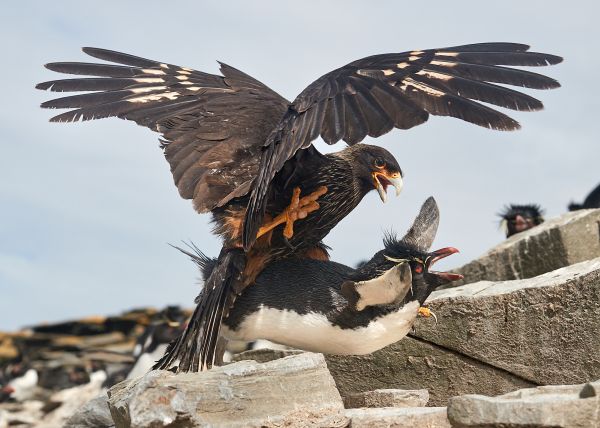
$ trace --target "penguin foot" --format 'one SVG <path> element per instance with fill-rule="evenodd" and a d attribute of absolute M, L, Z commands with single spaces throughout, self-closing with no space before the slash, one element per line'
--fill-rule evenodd
<path fill-rule="evenodd" d="M 428 318 L 431 317 L 433 317 L 436 323 L 438 322 L 437 317 L 428 307 L 420 307 L 418 310 L 418 315 Z"/>

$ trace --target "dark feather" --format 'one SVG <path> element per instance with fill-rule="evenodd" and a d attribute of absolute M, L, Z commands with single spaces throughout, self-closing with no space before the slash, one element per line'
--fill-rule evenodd
<path fill-rule="evenodd" d="M 267 189 L 275 175 L 298 151 L 308 146 L 304 133 L 297 134 L 298 129 L 304 129 L 304 122 L 310 120 L 306 114 L 314 106 L 326 103 L 320 134 L 329 145 L 342 139 L 349 144 L 357 144 L 367 135 L 378 136 L 392 129 L 390 118 L 395 127 L 406 129 L 427 121 L 428 114 L 455 117 L 480 126 L 498 130 L 514 130 L 520 127 L 518 122 L 503 113 L 482 104 L 478 101 L 518 110 L 538 110 L 543 107 L 541 102 L 528 95 L 492 84 L 487 81 L 543 89 L 560 86 L 555 80 L 533 73 L 499 66 L 538 66 L 556 64 L 563 60 L 558 56 L 528 51 L 528 45 L 511 43 L 482 43 L 437 49 L 375 55 L 358 60 L 324 75 L 308 86 L 298 97 L 267 140 L 268 149 L 263 152 L 258 175 L 254 183 L 244 227 L 244 247 L 248 249 L 264 213 Z"/>
<path fill-rule="evenodd" d="M 234 282 L 238 280 L 244 264 L 245 257 L 243 253 L 238 251 L 223 251 L 212 267 L 209 277 L 205 282 L 204 287 L 196 301 L 197 305 L 184 332 L 157 363 L 153 369 L 169 369 L 176 365 L 179 372 L 206 370 L 210 368 L 218 358 L 216 354 L 221 321 L 233 298 Z M 196 262 L 203 272 L 207 269 L 207 257 L 198 250 L 194 249 L 198 253 L 195 255 L 185 250 L 181 250 Z"/>
<path fill-rule="evenodd" d="M 63 62 L 47 64 L 48 69 L 67 74 L 101 76 L 97 78 L 55 80 L 38 84 L 36 88 L 58 92 L 85 91 L 91 92 L 50 100 L 41 105 L 45 108 L 67 108 L 71 110 L 53 117 L 52 122 L 66 122 L 104 118 L 113 116 L 133 121 L 163 134 L 161 146 L 168 148 L 165 153 L 181 195 L 185 198 L 194 199 L 194 205 L 198 211 L 205 212 L 225 203 L 235 196 L 248 191 L 248 174 L 254 174 L 258 167 L 260 150 L 270 132 L 285 112 L 288 102 L 257 80 L 221 62 L 223 77 L 105 49 L 83 48 L 85 53 L 95 58 L 120 64 L 94 64 L 78 62 Z M 311 142 L 319 131 L 311 121 L 302 126 Z M 238 153 L 245 153 L 248 157 L 240 162 Z M 210 163 L 220 157 L 219 168 Z M 204 156 L 209 152 L 215 155 Z"/>

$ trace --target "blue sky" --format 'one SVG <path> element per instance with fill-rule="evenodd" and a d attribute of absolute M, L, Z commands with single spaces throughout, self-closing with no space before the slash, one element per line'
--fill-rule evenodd
<path fill-rule="evenodd" d="M 2 153 L 0 165 L 0 331 L 40 322 L 116 312 L 138 306 L 178 303 L 190 306 L 199 288 L 195 266 L 166 244 L 190 239 L 209 254 L 217 254 L 220 244 L 211 234 L 207 216 L 196 215 L 189 202 L 180 199 L 157 142 L 157 135 L 132 123 L 113 119 L 67 125 L 47 123 L 51 113 L 37 106 L 52 95 L 33 89 L 36 83 L 58 77 L 41 66 L 46 62 L 87 60 L 80 46 L 98 46 L 215 73 L 218 59 L 245 71 L 291 99 L 319 75 L 353 60 L 373 54 L 487 41 L 513 41 L 531 44 L 533 49 L 565 56 L 565 64 L 538 70 L 560 80 L 564 87 L 553 91 L 531 91 L 545 102 L 544 112 L 513 114 L 524 125 L 521 131 L 508 133 L 494 132 L 451 119 L 432 117 L 428 123 L 408 131 L 394 131 L 376 140 L 394 153 L 406 174 L 404 192 L 383 206 L 374 192 L 326 238 L 336 261 L 352 264 L 379 249 L 383 230 L 405 230 L 427 196 L 435 195 L 441 210 L 441 224 L 436 245 L 459 247 L 462 252 L 446 262 L 446 267 L 457 266 L 473 258 L 503 239 L 494 214 L 507 202 L 537 202 L 546 208 L 549 217 L 563 213 L 570 199 L 582 199 L 600 180 L 597 120 L 600 115 L 597 84 L 598 9 L 594 2 L 508 1 L 490 3 L 429 1 L 418 4 L 394 1 L 368 2 L 336 1 L 173 2 L 141 1 L 91 3 L 66 1 L 30 3 L 13 1 L 4 3 L 0 29 L 2 49 L 0 116 Z"/>

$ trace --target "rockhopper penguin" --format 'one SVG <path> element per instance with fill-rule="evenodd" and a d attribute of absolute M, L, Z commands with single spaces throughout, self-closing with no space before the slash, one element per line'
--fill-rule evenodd
<path fill-rule="evenodd" d="M 497 215 L 501 218 L 500 225 L 507 238 L 524 231 L 532 228 L 544 222 L 544 211 L 538 204 L 528 204 L 522 205 L 512 204 L 504 207 L 503 211 Z"/>
<path fill-rule="evenodd" d="M 291 256 L 327 260 L 327 253 L 319 243 L 334 226 L 354 209 L 367 192 L 376 189 L 384 202 L 388 185 L 402 190 L 402 172 L 393 156 L 382 148 L 359 144 L 366 136 L 379 137 L 395 128 L 408 129 L 426 122 L 430 115 L 454 117 L 476 125 L 499 130 L 517 130 L 520 123 L 490 105 L 521 111 L 534 111 L 543 108 L 540 100 L 504 85 L 537 89 L 558 88 L 558 81 L 514 66 L 545 66 L 562 62 L 558 56 L 530 51 L 526 44 L 497 42 L 374 55 L 354 61 L 318 77 L 291 102 L 256 79 L 222 62 L 219 76 L 172 64 L 99 48 L 82 48 L 86 54 L 104 62 L 56 62 L 45 65 L 48 69 L 77 77 L 39 83 L 36 88 L 58 92 L 80 92 L 44 102 L 43 108 L 69 109 L 50 119 L 58 123 L 114 117 L 131 120 L 163 135 L 160 141 L 181 197 L 192 200 L 198 213 L 212 212 L 216 231 L 223 239 L 223 247 L 212 277 L 207 280 L 204 293 L 183 336 L 156 367 L 167 369 L 178 359 L 180 371 L 206 370 L 214 363 L 219 328 L 236 298 L 271 261 Z M 328 145 L 344 140 L 350 147 L 333 154 L 321 154 L 312 143 L 320 136 Z"/>
<path fill-rule="evenodd" d="M 289 258 L 270 263 L 257 278 L 255 286 L 248 287 L 239 297 L 223 322 L 221 332 L 228 339 L 252 341 L 263 339 L 305 350 L 333 354 L 365 354 L 373 352 L 401 339 L 409 332 L 423 303 L 436 287 L 461 278 L 461 275 L 430 270 L 435 262 L 458 251 L 450 247 L 431 252 L 429 248 L 434 240 L 439 220 L 439 212 L 434 199 L 430 197 L 423 205 L 411 228 L 401 240 L 389 233 L 384 240 L 384 249 L 376 253 L 367 263 L 356 269 L 335 262 L 298 258 Z M 206 278 L 215 262 L 197 250 L 197 254 L 186 252 L 199 266 Z"/>

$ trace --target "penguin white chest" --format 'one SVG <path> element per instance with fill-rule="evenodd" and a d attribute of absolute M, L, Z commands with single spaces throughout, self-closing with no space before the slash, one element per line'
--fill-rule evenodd
<path fill-rule="evenodd" d="M 354 328 L 343 328 L 331 323 L 324 314 L 312 312 L 305 314 L 300 314 L 294 311 L 269 308 L 262 306 L 256 311 L 246 317 L 234 331 L 223 324 L 222 334 L 229 339 L 252 341 L 259 339 L 264 339 L 285 345 L 309 351 L 331 354 L 354 355 L 368 354 L 395 342 L 403 338 L 410 330 L 416 318 L 419 304 L 416 300 L 408 303 L 396 311 L 378 317 L 370 321 L 368 325 Z"/>

